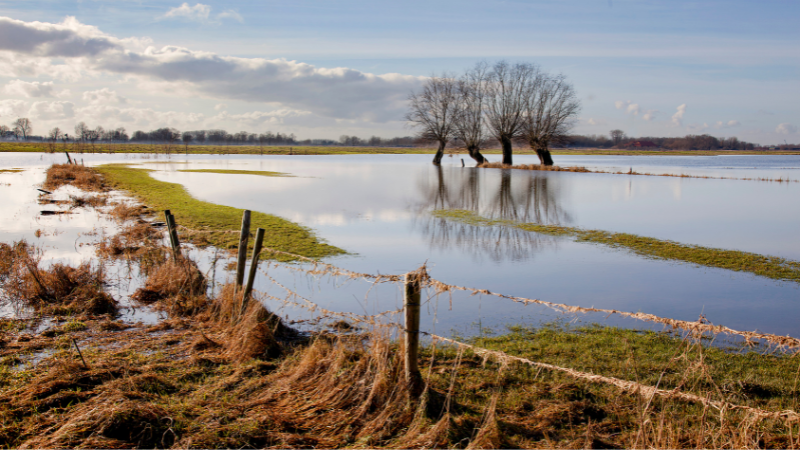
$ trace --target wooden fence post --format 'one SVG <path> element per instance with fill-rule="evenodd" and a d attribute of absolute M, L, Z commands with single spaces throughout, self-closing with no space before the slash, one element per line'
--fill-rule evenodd
<path fill-rule="evenodd" d="M 257 270 L 258 262 L 265 232 L 264 228 L 258 228 L 256 234 L 254 245 L 254 249 L 247 281 L 243 295 L 241 313 L 245 312 L 250 295 L 252 291 Z"/>
<path fill-rule="evenodd" d="M 237 292 L 241 288 L 244 281 L 244 273 L 246 262 L 247 247 L 249 238 L 251 213 L 251 210 L 245 210 L 243 213 L 239 244 L 237 264 L 236 285 Z"/>
<path fill-rule="evenodd" d="M 176 255 L 180 254 L 180 245 L 178 239 L 176 227 L 174 217 L 169 210 L 165 210 L 165 222 L 166 220 L 168 234 L 173 252 Z"/>
<path fill-rule="evenodd" d="M 404 287 L 405 336 L 405 376 L 407 381 L 414 396 L 418 395 L 421 384 L 421 378 L 418 366 L 419 336 L 421 287 L 420 286 L 420 272 L 413 272 L 405 274 Z"/>

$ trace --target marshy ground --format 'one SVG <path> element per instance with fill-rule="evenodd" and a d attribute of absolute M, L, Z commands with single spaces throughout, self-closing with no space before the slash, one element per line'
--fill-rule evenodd
<path fill-rule="evenodd" d="M 46 263 L 35 246 L 22 242 L 0 244 L 0 279 L 3 300 L 31 313 L 30 318 L 0 320 L 0 445 L 4 448 L 63 447 L 90 448 L 349 448 L 446 448 L 799 447 L 800 425 L 797 414 L 764 415 L 748 410 L 715 407 L 663 396 L 651 396 L 610 385 L 429 342 L 423 347 L 420 362 L 424 390 L 417 398 L 403 378 L 402 346 L 391 329 L 337 321 L 308 333 L 293 329 L 291 321 L 273 314 L 254 301 L 244 311 L 232 285 L 210 295 L 204 275 L 189 258 L 174 255 L 162 245 L 161 229 L 142 217 L 164 208 L 172 209 L 185 227 L 182 237 L 193 238 L 189 229 L 209 227 L 221 234 L 237 229 L 241 212 L 200 205 L 177 185 L 155 181 L 144 171 L 117 165 L 94 170 L 73 165 L 50 168 L 45 189 L 78 183 L 88 194 L 71 201 L 89 208 L 113 186 L 126 189 L 148 206 L 125 203 L 104 206 L 123 228 L 98 246 L 99 261 L 76 267 Z M 516 327 L 471 338 L 454 338 L 479 347 L 576 370 L 694 394 L 707 400 L 773 411 L 797 411 L 799 360 L 795 353 L 766 346 L 713 342 L 714 336 L 555 324 L 537 328 Z M 107 293 L 103 260 L 123 258 L 143 267 L 141 287 L 132 295 L 131 304 L 164 312 L 167 318 L 152 325 L 119 321 L 120 301 Z M 340 251 L 296 230 L 297 234 L 269 245 L 314 258 Z M 227 239 L 196 243 L 226 246 Z M 200 222 L 198 217 L 216 213 L 212 222 Z M 264 225 L 282 227 L 284 222 L 264 220 Z"/>

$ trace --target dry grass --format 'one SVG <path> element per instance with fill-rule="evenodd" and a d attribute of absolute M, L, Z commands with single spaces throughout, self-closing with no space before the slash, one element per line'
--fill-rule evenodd
<path fill-rule="evenodd" d="M 108 197 L 104 195 L 75 196 L 74 196 L 70 194 L 69 198 L 70 198 L 69 202 L 70 208 L 87 207 L 94 207 L 94 208 L 107 205 L 108 201 Z"/>
<path fill-rule="evenodd" d="M 124 222 L 138 219 L 150 213 L 150 210 L 146 207 L 144 205 L 124 203 L 118 203 L 107 213 L 119 222 Z"/>
<path fill-rule="evenodd" d="M 514 169 L 544 171 L 574 172 L 589 173 L 593 171 L 582 167 L 575 166 L 571 167 L 563 167 L 552 165 L 553 166 L 531 164 L 513 165 L 509 165 L 498 162 L 486 162 L 476 167 L 485 168 Z"/>
<path fill-rule="evenodd" d="M 86 314 L 115 314 L 117 310 L 116 301 L 104 291 L 105 277 L 102 267 L 93 267 L 88 263 L 73 267 L 58 263 L 54 264 L 47 269 L 40 268 L 40 260 L 35 248 L 20 240 L 12 245 L 2 244 L 0 251 L 3 261 L 0 267 L 0 282 L 5 300 L 25 308 L 29 308 L 42 314 L 63 315 Z"/>
<path fill-rule="evenodd" d="M 198 314 L 206 309 L 210 303 L 205 295 L 207 284 L 204 276 L 197 267 L 196 263 L 187 258 L 178 257 L 170 259 L 151 270 L 143 288 L 139 289 L 131 296 L 131 300 L 146 305 L 152 305 L 157 309 L 168 313 L 174 316 L 186 316 Z"/>
<path fill-rule="evenodd" d="M 43 185 L 44 189 L 51 191 L 68 184 L 75 186 L 86 191 L 103 191 L 107 190 L 101 176 L 92 169 L 81 165 L 71 164 L 53 165 L 47 169 L 45 181 Z"/>

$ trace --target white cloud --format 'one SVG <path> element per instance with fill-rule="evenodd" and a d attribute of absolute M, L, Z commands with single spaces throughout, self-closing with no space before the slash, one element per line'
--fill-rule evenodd
<path fill-rule="evenodd" d="M 3 117 L 4 119 L 20 117 L 25 115 L 28 109 L 27 106 L 27 102 L 20 100 L 15 100 L 8 99 L 4 100 L 0 100 L 0 117 Z"/>
<path fill-rule="evenodd" d="M 602 126 L 607 124 L 606 120 L 590 118 L 585 121 L 588 125 L 597 126 Z"/>
<path fill-rule="evenodd" d="M 642 116 L 643 120 L 650 121 L 654 120 L 657 114 L 660 114 L 660 111 L 656 110 L 646 110 Z"/>
<path fill-rule="evenodd" d="M 726 122 L 722 121 L 717 121 L 714 125 L 715 128 L 719 129 L 732 128 L 738 127 L 742 124 L 737 120 L 730 120 Z"/>
<path fill-rule="evenodd" d="M 226 10 L 216 16 L 219 19 L 232 19 L 237 21 L 240 23 L 244 23 L 244 19 L 237 11 L 231 10 Z"/>
<path fill-rule="evenodd" d="M 228 105 L 223 103 L 222 103 L 215 105 L 214 108 L 215 111 L 222 111 L 227 109 Z"/>
<path fill-rule="evenodd" d="M 164 19 L 182 19 L 191 21 L 208 22 L 211 11 L 211 6 L 198 3 L 194 6 L 189 6 L 188 3 L 184 3 L 180 6 L 171 9 L 159 18 Z"/>
<path fill-rule="evenodd" d="M 119 95 L 114 91 L 107 88 L 102 88 L 101 90 L 89 91 L 84 92 L 82 96 L 84 101 L 88 102 L 95 105 L 101 104 L 106 105 L 124 104 L 127 103 L 127 99 Z"/>
<path fill-rule="evenodd" d="M 781 123 L 776 127 L 775 131 L 780 134 L 793 134 L 797 132 L 798 128 L 788 123 Z"/>
<path fill-rule="evenodd" d="M 685 113 L 686 109 L 686 104 L 682 104 L 677 107 L 677 111 L 676 112 L 672 117 L 671 119 L 673 124 L 677 125 L 678 126 L 682 126 L 683 122 L 683 117 Z"/>
<path fill-rule="evenodd" d="M 28 98 L 45 97 L 60 97 L 69 95 L 69 90 L 64 90 L 57 92 L 55 91 L 53 82 L 26 82 L 22 80 L 12 80 L 4 87 L 3 91 L 8 95 L 19 96 Z"/>
<path fill-rule="evenodd" d="M 634 103 L 629 100 L 624 101 L 620 100 L 615 102 L 616 109 L 625 110 L 625 114 L 631 114 L 637 116 L 641 115 L 644 120 L 649 121 L 654 120 L 659 111 L 652 109 L 648 110 L 644 110 L 638 103 Z"/>
<path fill-rule="evenodd" d="M 172 8 L 163 15 L 155 19 L 162 20 L 175 19 L 208 24 L 209 23 L 217 23 L 221 20 L 228 19 L 234 20 L 240 23 L 244 23 L 244 18 L 236 11 L 231 9 L 223 11 L 215 16 L 213 21 L 211 16 L 212 7 L 204 4 L 198 3 L 191 7 L 188 3 L 183 3 L 178 7 Z"/>
<path fill-rule="evenodd" d="M 151 81 L 175 84 L 193 90 L 193 95 L 228 100 L 241 100 L 249 102 L 273 103 L 288 109 L 309 111 L 315 114 L 336 119 L 352 119 L 382 122 L 401 120 L 405 110 L 408 93 L 420 85 L 424 78 L 397 74 L 377 75 L 347 68 L 319 68 L 308 64 L 282 59 L 243 58 L 223 56 L 212 53 L 171 46 L 160 48 L 148 47 L 141 51 L 134 49 L 145 41 L 141 39 L 122 40 L 102 34 L 94 27 L 84 26 L 71 17 L 59 24 L 24 22 L 0 17 L 0 36 L 15 36 L 15 39 L 0 39 L 0 50 L 5 50 L 17 56 L 61 58 L 79 62 L 82 70 L 92 74 L 113 73 Z"/>
<path fill-rule="evenodd" d="M 61 120 L 71 118 L 75 116 L 74 105 L 72 102 L 64 102 L 60 101 L 52 102 L 39 101 L 32 104 L 28 113 L 31 119 L 36 119 L 48 121 L 51 120 Z"/>

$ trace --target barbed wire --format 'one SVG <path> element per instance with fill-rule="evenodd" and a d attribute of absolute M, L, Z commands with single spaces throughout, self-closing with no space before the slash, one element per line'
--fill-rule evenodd
<path fill-rule="evenodd" d="M 421 332 L 434 340 L 457 346 L 460 349 L 469 349 L 485 359 L 492 358 L 506 367 L 511 361 L 521 363 L 536 367 L 564 373 L 574 378 L 581 379 L 591 382 L 609 384 L 619 387 L 624 391 L 640 395 L 648 399 L 656 395 L 666 398 L 676 398 L 685 401 L 699 403 L 721 411 L 728 410 L 739 410 L 752 414 L 759 418 L 766 418 L 797 421 L 800 417 L 798 413 L 792 410 L 772 411 L 721 401 L 712 400 L 693 394 L 684 392 L 677 389 L 668 390 L 646 385 L 636 382 L 584 372 L 551 364 L 533 361 L 525 358 L 511 355 L 501 351 L 487 349 L 429 333 Z"/>

